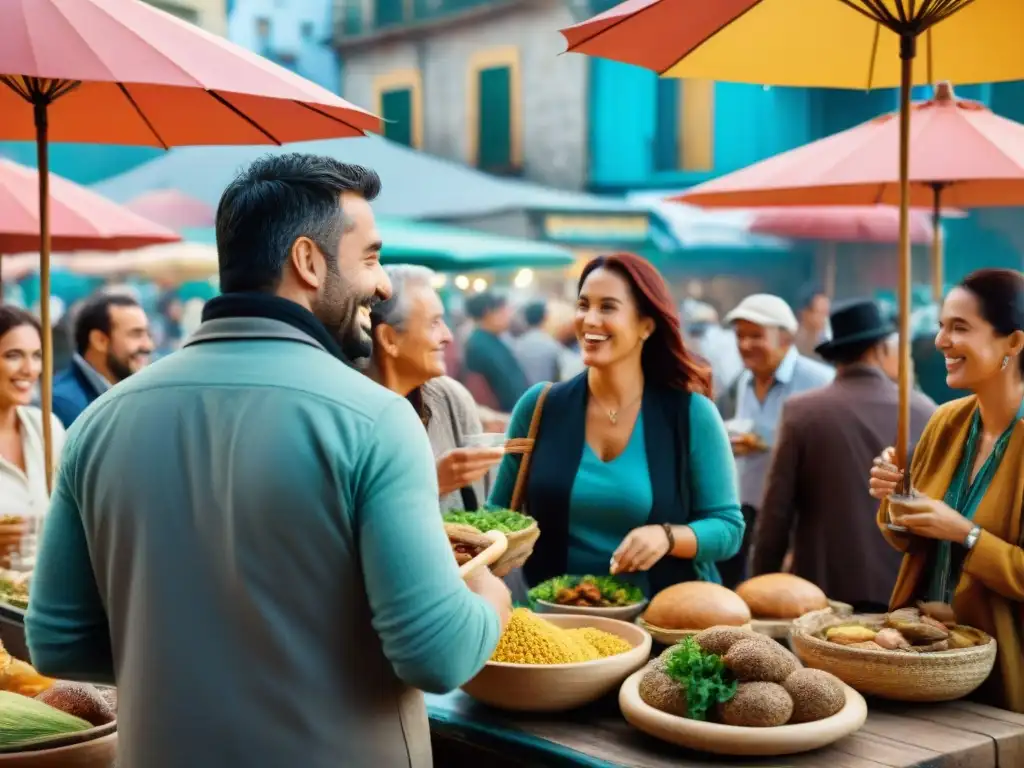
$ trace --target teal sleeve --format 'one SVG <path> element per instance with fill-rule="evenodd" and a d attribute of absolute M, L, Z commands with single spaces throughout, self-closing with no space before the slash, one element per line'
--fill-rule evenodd
<path fill-rule="evenodd" d="M 518 454 L 506 454 L 500 463 L 495 481 L 488 500 L 489 505 L 506 509 L 510 505 L 522 457 Z M 507 435 L 507 439 L 524 438 L 528 436 L 529 428 L 539 396 L 546 384 L 538 383 L 525 392 L 516 404 L 511 415 Z"/>
<path fill-rule="evenodd" d="M 490 658 L 499 639 L 500 621 L 496 611 L 483 599 L 469 590 L 461 579 L 443 527 L 439 506 L 435 464 L 427 435 L 412 407 L 404 400 L 387 407 L 378 420 L 359 467 L 353 513 L 373 625 L 382 642 L 383 649 L 400 680 L 427 692 L 443 693 L 469 682 Z"/>
<path fill-rule="evenodd" d="M 716 562 L 729 559 L 739 551 L 745 528 L 739 502 L 736 468 L 726 428 L 716 407 L 711 400 L 695 393 L 691 398 L 690 413 L 690 441 L 689 460 L 692 507 L 689 526 L 695 534 L 698 547 L 694 562 Z"/>
<path fill-rule="evenodd" d="M 114 668 L 108 621 L 95 579 L 80 511 L 73 491 L 71 474 L 74 466 L 73 448 L 67 446 L 43 530 L 31 587 L 31 598 L 25 622 L 26 638 L 32 664 L 43 675 L 62 679 L 114 685 Z"/>

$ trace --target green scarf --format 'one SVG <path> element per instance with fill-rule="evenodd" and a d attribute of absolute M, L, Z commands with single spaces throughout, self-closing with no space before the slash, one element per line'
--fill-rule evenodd
<path fill-rule="evenodd" d="M 1000 465 L 1017 422 L 1024 417 L 1024 401 L 1022 401 L 1015 418 L 997 440 L 990 455 L 985 461 L 973 481 L 970 480 L 972 468 L 976 460 L 982 429 L 980 409 L 975 409 L 960 462 L 944 498 L 944 502 L 967 519 L 972 520 L 976 510 Z M 959 545 L 954 553 L 952 542 L 942 540 L 936 543 L 926 597 L 930 601 L 938 601 L 951 604 L 967 550 Z"/>

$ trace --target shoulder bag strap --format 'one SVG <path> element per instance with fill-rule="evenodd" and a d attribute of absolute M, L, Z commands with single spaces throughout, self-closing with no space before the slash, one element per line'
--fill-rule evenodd
<path fill-rule="evenodd" d="M 528 478 L 532 453 L 539 428 L 544 404 L 552 385 L 548 383 L 539 394 L 532 417 L 527 437 L 512 439 L 506 445 L 506 451 L 510 453 L 517 453 L 522 455 L 511 502 L 511 509 L 520 511 L 525 501 L 526 485 Z"/>

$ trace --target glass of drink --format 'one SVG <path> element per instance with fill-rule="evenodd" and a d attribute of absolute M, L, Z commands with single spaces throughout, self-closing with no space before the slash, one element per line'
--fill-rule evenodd
<path fill-rule="evenodd" d="M 889 507 L 889 518 L 888 529 L 899 532 L 907 532 L 908 528 L 901 524 L 902 520 L 908 515 L 917 514 L 928 510 L 927 503 L 930 499 L 916 491 L 912 490 L 908 493 L 893 494 L 888 497 Z"/>
<path fill-rule="evenodd" d="M 489 448 L 503 448 L 507 441 L 505 433 L 491 432 L 486 432 L 477 434 L 464 436 L 462 442 L 464 447 Z"/>

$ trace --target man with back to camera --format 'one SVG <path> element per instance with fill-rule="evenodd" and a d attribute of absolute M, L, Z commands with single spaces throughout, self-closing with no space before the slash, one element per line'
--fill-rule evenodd
<path fill-rule="evenodd" d="M 153 348 L 148 319 L 143 309 L 136 300 L 126 295 L 113 293 L 101 293 L 86 300 L 75 314 L 73 323 L 75 352 L 68 367 L 53 379 L 53 413 L 69 428 L 87 406 L 113 385 L 127 378 L 149 363 Z"/>
<path fill-rule="evenodd" d="M 431 766 L 429 726 L 422 695 L 416 689 L 445 692 L 470 680 L 491 655 L 511 609 L 508 589 L 485 568 L 463 583 L 440 521 L 435 465 L 426 434 L 412 406 L 345 363 L 370 352 L 369 307 L 391 291 L 379 261 L 381 244 L 370 205 L 380 189 L 375 172 L 313 155 L 287 154 L 257 160 L 226 188 L 217 211 L 217 239 L 222 295 L 208 302 L 201 327 L 183 347 L 102 396 L 69 435 L 41 547 L 26 628 L 32 661 L 43 675 L 116 684 L 119 692 L 119 761 L 126 766 L 157 768 Z"/>

